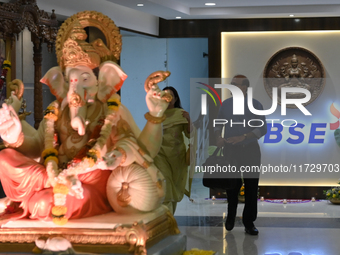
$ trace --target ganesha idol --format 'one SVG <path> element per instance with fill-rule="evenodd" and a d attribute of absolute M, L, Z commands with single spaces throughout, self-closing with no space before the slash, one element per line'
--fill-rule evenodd
<path fill-rule="evenodd" d="M 163 114 L 171 98 L 169 94 L 160 90 L 156 84 L 168 76 L 169 72 L 158 71 L 150 75 L 145 82 L 146 100 L 149 111 L 145 116 L 147 122 L 142 132 L 137 126 L 130 112 L 121 102 L 117 93 L 127 76 L 116 62 L 119 57 L 121 42 L 119 46 L 120 34 L 113 22 L 105 16 L 101 26 L 105 26 L 108 32 L 107 41 L 111 44 L 109 48 L 100 38 L 90 43 L 86 42 L 87 35 L 83 29 L 84 25 L 73 17 L 66 20 L 58 33 L 56 47 L 59 67 L 52 67 L 40 81 L 48 86 L 57 99 L 48 106 L 43 120 L 37 130 L 18 118 L 20 100 L 13 92 L 9 101 L 0 108 L 0 134 L 7 148 L 0 152 L 0 177 L 6 196 L 7 208 L 0 218 L 1 222 L 27 217 L 56 223 L 63 226 L 69 219 L 83 218 L 110 212 L 126 213 L 147 212 L 159 207 L 164 196 L 165 184 L 164 178 L 158 169 L 153 165 L 153 159 L 160 148 L 162 136 L 162 122 L 166 118 Z M 116 37 L 116 42 L 112 43 L 112 32 Z"/>

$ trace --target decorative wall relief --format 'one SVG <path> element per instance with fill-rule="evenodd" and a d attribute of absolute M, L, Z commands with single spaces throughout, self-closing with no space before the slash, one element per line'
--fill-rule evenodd
<path fill-rule="evenodd" d="M 300 47 L 290 47 L 277 51 L 268 61 L 263 72 L 265 90 L 272 99 L 272 87 L 278 87 L 278 103 L 281 103 L 281 90 L 283 87 L 302 88 L 309 90 L 311 94 L 311 98 L 305 105 L 312 103 L 322 92 L 325 85 L 325 71 L 321 62 L 315 54 L 308 50 Z M 299 98 L 304 98 L 306 94 L 298 92 L 290 92 L 286 94 L 288 99 Z M 296 108 L 296 105 L 287 105 L 288 108 Z"/>

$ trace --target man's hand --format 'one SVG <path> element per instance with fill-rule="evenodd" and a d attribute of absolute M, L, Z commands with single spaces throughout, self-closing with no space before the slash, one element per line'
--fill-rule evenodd
<path fill-rule="evenodd" d="M 243 136 L 238 136 L 230 137 L 226 139 L 225 139 L 227 143 L 230 143 L 234 145 L 241 142 L 245 140 L 245 136 L 241 135 Z"/>
<path fill-rule="evenodd" d="M 11 105 L 7 105 L 5 102 L 0 110 L 0 134 L 2 139 L 8 143 L 12 144 L 17 142 L 20 134 L 22 132 L 22 128 L 20 120 L 17 114 Z"/>
<path fill-rule="evenodd" d="M 222 148 L 227 141 L 225 140 L 227 139 L 222 138 L 224 137 L 219 136 L 217 139 L 216 143 L 217 147 L 221 148 L 221 146 Z"/>

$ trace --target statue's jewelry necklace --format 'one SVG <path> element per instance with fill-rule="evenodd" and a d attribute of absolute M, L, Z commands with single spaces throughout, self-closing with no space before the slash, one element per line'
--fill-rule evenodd
<path fill-rule="evenodd" d="M 45 148 L 41 156 L 43 158 L 48 177 L 48 185 L 53 186 L 54 200 L 54 205 L 52 208 L 52 215 L 54 224 L 62 225 L 66 224 L 68 220 L 65 216 L 67 211 L 66 202 L 66 197 L 69 192 L 69 183 L 75 183 L 78 174 L 80 174 L 87 169 L 93 167 L 98 159 L 102 159 L 103 156 L 101 152 L 109 137 L 113 126 L 116 121 L 117 116 L 117 112 L 121 103 L 119 95 L 115 94 L 107 101 L 108 110 L 103 124 L 100 130 L 100 134 L 93 147 L 88 150 L 85 157 L 83 157 L 81 161 L 70 164 L 67 169 L 58 169 L 58 150 L 55 149 L 55 130 L 54 126 L 56 121 L 58 120 L 59 110 L 59 102 L 55 101 L 51 103 L 45 112 L 45 138 L 44 142 Z"/>

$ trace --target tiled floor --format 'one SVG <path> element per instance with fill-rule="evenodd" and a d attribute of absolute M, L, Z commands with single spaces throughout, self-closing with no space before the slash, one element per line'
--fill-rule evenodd
<path fill-rule="evenodd" d="M 180 230 L 187 235 L 188 240 L 187 245 L 187 249 L 196 248 L 216 251 L 219 255 L 223 254 L 232 255 L 340 255 L 340 205 L 334 205 L 325 200 L 321 201 L 290 204 L 264 202 L 258 201 L 258 218 L 255 224 L 260 232 L 258 236 L 252 236 L 245 234 L 241 219 L 242 211 L 245 204 L 239 204 L 235 228 L 231 231 L 226 231 L 223 225 L 223 219 L 226 213 L 227 205 L 226 201 L 222 200 L 205 200 L 208 196 L 208 190 L 202 186 L 200 180 L 194 180 L 192 193 L 193 203 L 186 197 L 179 203 L 175 214 Z"/>
<path fill-rule="evenodd" d="M 178 204 L 175 216 L 181 232 L 187 236 L 187 250 L 194 248 L 216 251 L 218 255 L 226 254 L 227 255 L 340 255 L 340 205 L 334 205 L 325 200 L 321 201 L 290 204 L 275 203 L 258 201 L 258 218 L 255 223 L 260 232 L 258 236 L 252 236 L 245 234 L 241 219 L 242 212 L 244 204 L 239 204 L 235 226 L 231 232 L 226 231 L 223 224 L 228 203 L 224 200 L 208 200 L 209 193 L 208 189 L 202 186 L 201 179 L 194 179 L 192 190 L 192 202 L 186 197 Z"/>

